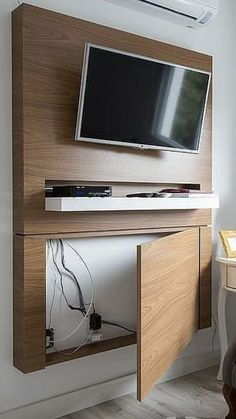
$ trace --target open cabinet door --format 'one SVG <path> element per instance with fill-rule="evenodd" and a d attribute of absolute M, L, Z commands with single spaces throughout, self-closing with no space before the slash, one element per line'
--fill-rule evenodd
<path fill-rule="evenodd" d="M 138 325 L 137 348 L 138 354 L 137 377 L 137 396 L 140 401 L 145 397 L 159 379 L 171 365 L 190 341 L 198 328 L 199 320 L 199 228 L 194 228 L 178 233 L 172 234 L 163 238 L 138 246 Z"/>

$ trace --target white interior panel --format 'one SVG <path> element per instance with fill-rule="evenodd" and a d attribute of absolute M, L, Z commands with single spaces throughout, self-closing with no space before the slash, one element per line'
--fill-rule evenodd
<path fill-rule="evenodd" d="M 136 330 L 137 306 L 137 245 L 164 236 L 154 234 L 150 235 L 137 235 L 122 237 L 114 237 L 75 239 L 66 240 L 78 251 L 88 266 L 94 281 L 96 311 L 101 314 L 103 319 L 119 323 L 131 329 Z M 88 334 L 88 319 L 78 331 L 68 339 L 60 340 L 72 332 L 83 318 L 82 314 L 77 311 L 72 311 L 67 307 L 60 288 L 60 278 L 53 264 L 52 256 L 49 252 L 47 264 L 47 326 L 48 328 L 51 313 L 51 327 L 55 328 L 56 349 L 73 347 L 83 342 Z M 88 304 L 91 300 L 91 283 L 87 270 L 73 251 L 64 240 L 66 265 L 77 275 L 84 297 L 84 301 Z M 63 281 L 65 293 L 71 305 L 78 306 L 78 295 L 75 285 L 69 277 L 65 276 Z M 119 328 L 103 325 L 102 332 L 105 338 L 123 335 L 129 333 Z M 61 266 L 59 248 L 56 255 L 57 263 Z M 52 308 L 55 280 L 56 282 L 54 303 Z M 54 240 L 54 250 L 57 244 Z"/>

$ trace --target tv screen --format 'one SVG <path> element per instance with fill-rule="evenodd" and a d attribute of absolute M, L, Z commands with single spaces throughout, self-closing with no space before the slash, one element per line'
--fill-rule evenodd
<path fill-rule="evenodd" d="M 155 60 L 140 56 L 89 44 L 87 44 L 85 49 L 76 132 L 76 140 L 152 149 L 157 149 L 197 153 L 199 149 L 210 81 L 209 73 Z"/>

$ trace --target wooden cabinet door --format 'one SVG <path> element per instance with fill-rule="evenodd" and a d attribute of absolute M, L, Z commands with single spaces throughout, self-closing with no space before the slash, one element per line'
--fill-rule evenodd
<path fill-rule="evenodd" d="M 143 399 L 159 379 L 176 359 L 197 331 L 199 322 L 199 228 L 195 228 L 172 234 L 163 238 L 138 246 L 138 324 L 137 349 L 138 353 L 137 378 L 137 396 L 139 400 Z"/>

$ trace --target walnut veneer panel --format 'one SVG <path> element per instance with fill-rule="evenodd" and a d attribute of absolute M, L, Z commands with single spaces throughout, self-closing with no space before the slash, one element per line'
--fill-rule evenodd
<path fill-rule="evenodd" d="M 199 229 L 195 228 L 138 246 L 138 334 L 137 338 L 138 362 L 137 366 L 138 378 L 138 399 L 142 400 L 158 380 L 176 359 L 184 348 L 190 341 L 198 328 L 199 318 Z"/>
<path fill-rule="evenodd" d="M 205 189 L 211 189 L 211 96 L 208 103 L 201 150 L 199 155 L 168 152 L 139 151 L 126 148 L 74 142 L 74 138 L 84 45 L 88 42 L 115 48 L 203 70 L 211 71 L 212 60 L 209 56 L 99 25 L 24 4 L 13 12 L 13 103 L 14 183 L 14 233 L 26 234 L 69 232 L 89 229 L 92 223 L 94 229 L 112 228 L 113 219 L 117 229 L 121 228 L 120 215 L 55 214 L 44 212 L 44 190 L 45 180 L 75 180 L 83 182 L 129 183 L 192 184 L 199 184 Z M 158 225 L 157 214 L 148 215 L 140 214 L 125 215 L 123 228 L 137 228 L 138 218 L 143 220 L 140 228 L 149 228 L 151 223 Z M 176 224 L 182 225 L 181 215 L 176 217 Z M 185 221 L 189 218 L 193 215 L 188 213 Z M 159 216 L 164 220 L 169 221 L 163 216 Z"/>
<path fill-rule="evenodd" d="M 212 60 L 209 56 L 70 17 L 24 4 L 13 11 L 13 127 L 14 233 L 27 235 L 14 237 L 14 365 L 23 372 L 30 372 L 44 368 L 46 364 L 61 362 L 56 356 L 46 360 L 45 347 L 45 242 L 46 238 L 70 235 L 100 235 L 142 233 L 160 230 L 165 231 L 182 227 L 205 226 L 211 223 L 211 210 L 100 213 L 52 213 L 44 211 L 44 193 L 45 181 L 105 183 L 118 186 L 119 195 L 145 188 L 156 189 L 156 185 L 173 185 L 192 184 L 199 185 L 204 189 L 211 190 L 211 154 L 212 118 L 211 93 L 208 102 L 200 155 L 167 152 L 139 151 L 126 148 L 74 142 L 74 137 L 84 48 L 86 41 L 211 72 Z M 209 279 L 203 267 L 201 292 L 206 294 L 206 299 L 200 296 L 200 300 L 204 313 L 201 324 L 207 324 L 209 291 Z M 186 327 L 183 322 L 183 338 L 190 336 L 190 323 Z M 210 249 L 201 241 L 208 256 L 202 255 L 206 268 Z M 195 310 L 195 299 L 192 306 L 184 308 L 190 312 L 189 323 Z M 124 340 L 111 341 L 111 347 L 124 346 Z M 187 261 L 191 257 L 195 264 L 194 254 L 191 250 L 191 239 Z M 141 398 L 149 382 L 139 389 Z M 109 345 L 102 345 L 97 351 L 105 350 Z M 190 294 L 186 294 L 186 299 L 190 301 Z M 160 248 L 160 257 L 165 257 Z M 129 345 L 133 337 L 126 340 Z M 195 293 L 195 284 L 191 296 Z M 161 305 L 161 293 L 158 297 Z"/>
<path fill-rule="evenodd" d="M 45 367 L 45 344 L 46 299 L 45 252 L 45 242 L 44 238 L 33 239 L 26 237 L 14 236 L 14 308 L 14 334 L 14 366 L 26 373 L 42 369 Z"/>
<path fill-rule="evenodd" d="M 19 226 L 20 229 L 23 229 L 24 212 L 23 214 L 24 206 L 24 160 L 23 156 L 24 138 L 24 115 L 23 92 L 23 16 L 23 8 L 12 15 L 12 26 L 14 29 L 12 33 L 12 73 L 13 71 L 12 88 L 13 92 L 12 101 L 13 112 L 12 119 L 13 149 L 13 197 L 14 219 L 14 224 Z"/>
<path fill-rule="evenodd" d="M 94 343 L 82 346 L 79 351 L 75 352 L 70 355 L 72 351 L 77 348 L 73 348 L 63 351 L 63 353 L 58 353 L 54 352 L 54 353 L 47 354 L 46 359 L 46 366 L 48 366 L 67 361 L 93 355 L 97 353 L 105 352 L 123 347 L 132 345 L 136 344 L 137 340 L 136 335 L 132 334 L 133 335 L 128 335 L 104 340 L 100 342 L 96 342 Z"/>
<path fill-rule="evenodd" d="M 210 227 L 200 227 L 200 289 L 200 308 L 199 315 L 200 313 L 199 326 L 200 329 L 207 328 L 211 326 L 211 309 L 212 301 L 211 303 L 212 287 L 211 275 L 212 263 L 212 231 Z"/>
<path fill-rule="evenodd" d="M 79 216 L 76 212 L 70 213 L 51 212 L 52 217 L 47 217 L 42 221 L 31 216 L 31 225 L 30 234 L 39 234 L 44 233 L 49 235 L 55 233 L 61 233 L 63 234 L 71 232 L 93 232 L 120 231 L 120 234 L 128 230 L 139 230 L 141 231 L 147 229 L 170 228 L 178 226 L 182 227 L 186 226 L 205 225 L 211 224 L 211 210 L 180 210 L 178 211 L 173 210 L 169 211 L 142 211 L 132 212 L 130 211 L 98 213 L 99 212 L 81 213 Z"/>

